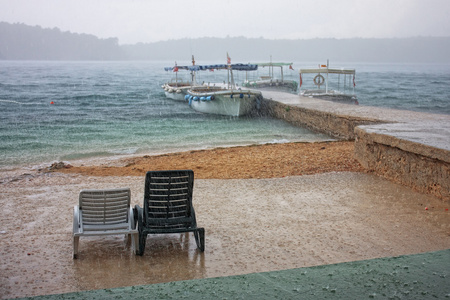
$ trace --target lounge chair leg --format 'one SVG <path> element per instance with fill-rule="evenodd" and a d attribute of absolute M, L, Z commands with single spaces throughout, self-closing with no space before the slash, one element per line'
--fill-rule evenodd
<path fill-rule="evenodd" d="M 204 252 L 205 246 L 204 237 L 205 239 L 205 233 L 204 228 L 198 228 L 195 232 L 194 230 L 194 236 L 196 241 L 197 247 L 201 250 L 199 251 Z"/>
<path fill-rule="evenodd" d="M 139 250 L 137 252 L 138 255 L 143 256 L 145 249 L 147 234 L 139 233 Z"/>
<path fill-rule="evenodd" d="M 138 253 L 139 251 L 139 234 L 137 233 L 133 233 L 135 234 L 131 234 L 132 251 L 136 254 L 140 254 Z"/>
<path fill-rule="evenodd" d="M 79 238 L 81 237 L 77 236 L 74 236 L 73 239 L 73 257 L 75 260 L 78 256 L 78 250 Z"/>
<path fill-rule="evenodd" d="M 125 241 L 126 247 L 129 247 L 131 243 L 131 238 L 132 240 L 131 234 L 125 234 Z"/>

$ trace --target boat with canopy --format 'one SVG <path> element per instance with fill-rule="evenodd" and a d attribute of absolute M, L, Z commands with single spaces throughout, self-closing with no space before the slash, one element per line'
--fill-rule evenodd
<path fill-rule="evenodd" d="M 188 101 L 191 108 L 199 112 L 231 116 L 241 116 L 249 114 L 256 106 L 256 100 L 261 96 L 261 92 L 249 89 L 243 89 L 235 84 L 234 80 L 233 71 L 250 71 L 257 70 L 258 66 L 249 64 L 232 64 L 227 54 L 227 64 L 222 64 L 198 66 L 192 66 L 196 71 L 203 70 L 226 70 L 228 75 L 227 83 L 223 85 L 219 84 L 205 84 L 198 86 L 192 86 L 187 92 L 185 99 Z"/>
<path fill-rule="evenodd" d="M 329 61 L 327 61 L 327 65 L 319 65 L 317 68 L 299 69 L 300 81 L 299 85 L 300 87 L 300 95 L 308 97 L 312 97 L 339 102 L 344 102 L 358 104 L 355 92 L 356 82 L 355 84 L 356 73 L 355 69 L 335 68 L 329 68 Z M 304 79 L 309 75 L 306 74 L 315 74 L 315 75 L 310 82 Z"/>
<path fill-rule="evenodd" d="M 195 85 L 195 71 L 191 67 L 195 66 L 194 56 L 192 56 L 192 66 L 178 66 L 176 61 L 174 67 L 165 67 L 164 70 L 167 71 L 171 71 L 175 73 L 175 78 L 163 84 L 162 87 L 164 89 L 166 97 L 174 100 L 183 101 L 188 89 Z M 178 76 L 178 72 L 181 70 L 185 70 L 190 71 L 190 78 L 188 81 L 184 78 Z"/>
<path fill-rule="evenodd" d="M 259 68 L 268 69 L 268 74 L 261 75 L 256 79 L 248 79 L 252 75 L 247 73 L 246 79 L 243 84 L 244 87 L 246 87 L 264 90 L 274 90 L 291 92 L 295 93 L 298 89 L 298 83 L 293 80 L 289 80 L 284 78 L 284 68 L 287 67 L 288 69 L 293 71 L 293 63 L 277 62 L 271 62 L 264 63 L 255 63 Z M 273 71 L 277 69 L 277 72 Z"/>

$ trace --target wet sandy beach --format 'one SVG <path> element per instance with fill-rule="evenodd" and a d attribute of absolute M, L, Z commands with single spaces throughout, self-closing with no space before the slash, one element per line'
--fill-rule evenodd
<path fill-rule="evenodd" d="M 165 282 L 270 271 L 432 251 L 450 248 L 450 227 L 449 204 L 431 196 L 417 193 L 412 190 L 373 175 L 355 171 L 339 172 L 328 171 L 309 175 L 253 179 L 195 179 L 194 202 L 198 224 L 206 229 L 206 248 L 204 253 L 198 252 L 192 235 L 182 234 L 149 236 L 144 257 L 135 256 L 125 244 L 123 236 L 80 238 L 79 260 L 72 260 L 72 214 L 80 189 L 130 187 L 132 192 L 132 205 L 142 205 L 144 182 L 144 176 L 96 176 L 73 173 L 32 173 L 15 176 L 3 172 L 0 187 L 0 256 L 0 294 L 2 299 Z"/>

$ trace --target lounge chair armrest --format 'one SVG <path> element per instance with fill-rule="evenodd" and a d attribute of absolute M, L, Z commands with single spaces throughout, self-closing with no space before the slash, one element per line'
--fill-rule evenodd
<path fill-rule="evenodd" d="M 80 213 L 79 206 L 77 205 L 74 206 L 73 217 L 73 234 L 79 233 L 80 229 L 79 216 Z"/>
<path fill-rule="evenodd" d="M 193 225 L 196 226 L 197 226 L 195 211 L 194 207 L 192 205 L 191 208 L 191 214 L 193 221 Z"/>
<path fill-rule="evenodd" d="M 135 209 L 133 209 L 130 205 L 129 210 L 129 219 L 131 224 L 131 228 L 132 230 L 136 229 L 136 221 L 137 219 L 135 215 Z"/>
<path fill-rule="evenodd" d="M 144 224 L 143 215 L 143 210 L 139 205 L 135 205 L 135 213 L 136 213 L 135 217 L 137 220 L 139 229 L 140 228 L 142 228 Z"/>

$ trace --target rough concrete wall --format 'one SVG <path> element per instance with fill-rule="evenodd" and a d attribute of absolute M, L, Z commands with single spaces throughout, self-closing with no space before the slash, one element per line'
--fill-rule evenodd
<path fill-rule="evenodd" d="M 384 123 L 380 121 L 347 116 L 293 106 L 266 99 L 262 99 L 260 103 L 260 113 L 284 120 L 298 126 L 303 126 L 315 131 L 327 134 L 334 137 L 349 140 L 355 140 L 355 157 L 364 168 L 395 182 L 408 186 L 422 193 L 428 193 L 446 201 L 450 201 L 450 162 L 443 158 L 448 157 L 448 152 L 424 145 L 386 135 L 367 133 L 363 128 L 356 128 L 360 125 L 377 124 Z"/>
<path fill-rule="evenodd" d="M 261 103 L 260 110 L 261 113 L 277 118 L 282 119 L 294 125 L 306 127 L 314 131 L 327 134 L 334 137 L 347 140 L 355 140 L 355 135 L 354 130 L 357 125 L 381 123 L 379 121 L 341 115 L 294 106 L 291 106 L 267 99 L 263 99 Z"/>
<path fill-rule="evenodd" d="M 408 147 L 391 141 L 392 137 L 383 140 L 382 136 L 378 135 L 375 137 L 362 129 L 358 128 L 355 131 L 356 135 L 355 144 L 355 157 L 361 164 L 364 168 L 374 172 L 379 175 L 398 183 L 411 187 L 419 192 L 431 194 L 445 201 L 450 201 L 450 163 L 435 157 L 424 155 L 430 151 L 421 152 L 416 150 L 421 146 L 408 145 Z"/>

